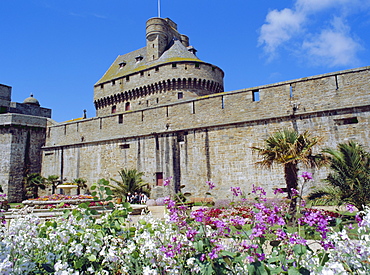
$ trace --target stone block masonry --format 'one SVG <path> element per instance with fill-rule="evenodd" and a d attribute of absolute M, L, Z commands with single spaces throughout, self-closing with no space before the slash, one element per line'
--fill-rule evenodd
<path fill-rule="evenodd" d="M 209 95 L 176 102 L 165 103 L 143 109 L 128 111 L 122 111 L 112 114 L 49 127 L 43 152 L 42 171 L 43 176 L 58 175 L 64 179 L 70 180 L 80 177 L 87 179 L 89 186 L 101 178 L 118 178 L 118 170 L 125 168 L 134 168 L 145 173 L 145 180 L 149 182 L 154 190 L 161 184 L 160 178 L 173 177 L 172 189 L 178 189 L 180 185 L 186 185 L 182 192 L 189 192 L 195 197 L 202 197 L 207 190 L 206 180 L 211 180 L 218 186 L 211 192 L 214 198 L 224 198 L 231 195 L 230 186 L 239 186 L 246 192 L 250 192 L 252 184 L 264 187 L 271 196 L 274 189 L 285 185 L 282 167 L 274 167 L 272 171 L 254 166 L 259 157 L 249 148 L 253 146 L 262 146 L 264 141 L 271 133 L 284 128 L 293 128 L 300 132 L 308 130 L 314 135 L 325 137 L 322 147 L 335 147 L 338 143 L 353 140 L 369 147 L 370 93 L 370 66 L 355 69 L 326 74 L 240 90 Z M 327 172 L 325 169 L 314 171 L 314 181 L 317 185 Z M 170 191 L 164 187 L 165 193 Z"/>

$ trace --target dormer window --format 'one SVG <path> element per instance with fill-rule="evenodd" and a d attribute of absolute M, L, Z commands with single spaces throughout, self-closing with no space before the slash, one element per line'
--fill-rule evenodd
<path fill-rule="evenodd" d="M 139 55 L 140 56 L 135 57 L 136 62 L 139 62 L 143 60 L 143 56 Z"/>
<path fill-rule="evenodd" d="M 187 48 L 189 52 L 190 52 L 195 55 L 196 55 L 197 50 L 192 46 L 188 46 Z"/>
<path fill-rule="evenodd" d="M 126 62 L 123 61 L 119 63 L 119 67 L 122 68 L 126 65 Z"/>

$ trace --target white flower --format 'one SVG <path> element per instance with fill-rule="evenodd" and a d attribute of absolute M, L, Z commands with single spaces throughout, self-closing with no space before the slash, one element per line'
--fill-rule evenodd
<path fill-rule="evenodd" d="M 342 264 L 335 262 L 330 262 L 326 264 L 326 265 L 323 269 L 321 273 L 321 275 L 344 275 L 348 274 L 343 267 Z"/>
<path fill-rule="evenodd" d="M 192 258 L 187 259 L 187 265 L 191 266 L 195 264 L 194 263 L 196 259 L 192 257 Z"/>
<path fill-rule="evenodd" d="M 145 266 L 147 267 L 144 267 L 143 271 L 143 275 L 157 275 L 157 271 L 153 269 L 149 268 L 151 267 Z"/>

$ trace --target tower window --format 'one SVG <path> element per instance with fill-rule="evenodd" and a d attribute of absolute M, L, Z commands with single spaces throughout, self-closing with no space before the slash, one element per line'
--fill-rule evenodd
<path fill-rule="evenodd" d="M 126 76 L 126 81 L 127 83 L 130 79 L 130 77 L 128 76 Z"/>
<path fill-rule="evenodd" d="M 258 90 L 254 90 L 252 91 L 253 101 L 257 102 L 260 101 L 260 91 Z"/>
<path fill-rule="evenodd" d="M 172 63 L 172 68 L 176 68 L 177 66 L 177 64 L 176 63 Z"/>
<path fill-rule="evenodd" d="M 115 80 L 112 80 L 112 86 L 115 85 Z"/>
<path fill-rule="evenodd" d="M 144 72 L 143 71 L 141 72 L 140 73 L 141 78 L 143 75 L 144 77 Z"/>
<path fill-rule="evenodd" d="M 123 123 L 123 114 L 119 114 L 118 117 L 118 123 L 121 124 Z"/>
<path fill-rule="evenodd" d="M 100 87 L 102 90 L 104 88 L 104 84 L 101 84 Z"/>
<path fill-rule="evenodd" d="M 183 97 L 183 92 L 178 92 L 178 99 L 182 99 Z"/>
<path fill-rule="evenodd" d="M 116 105 L 115 105 L 113 106 L 112 106 L 111 111 L 112 115 L 114 113 L 116 113 L 117 109 Z"/>
<path fill-rule="evenodd" d="M 126 65 L 126 62 L 122 61 L 124 62 L 119 63 L 119 67 L 122 68 Z"/>
<path fill-rule="evenodd" d="M 163 184 L 163 172 L 157 172 L 156 175 L 156 186 L 162 186 Z"/>
<path fill-rule="evenodd" d="M 125 111 L 131 110 L 130 109 L 130 102 L 126 102 L 125 105 Z"/>
<path fill-rule="evenodd" d="M 195 68 L 200 68 L 200 64 L 199 63 L 195 63 Z"/>
<path fill-rule="evenodd" d="M 158 72 L 159 71 L 159 67 L 155 67 L 155 71 Z"/>

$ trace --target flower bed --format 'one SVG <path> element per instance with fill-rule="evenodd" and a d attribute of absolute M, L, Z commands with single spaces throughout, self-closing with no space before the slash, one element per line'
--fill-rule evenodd
<path fill-rule="evenodd" d="M 93 199 L 93 196 L 89 195 L 72 195 L 74 196 L 69 195 L 57 194 L 53 194 L 53 195 L 38 197 L 40 198 L 30 199 L 28 200 L 31 201 L 53 201 L 72 200 L 78 200 L 89 199 Z"/>
<path fill-rule="evenodd" d="M 76 195 L 72 196 L 59 194 L 53 194 L 53 195 L 38 197 L 40 198 L 30 199 L 22 202 L 23 205 L 28 206 L 32 206 L 38 209 L 48 209 L 57 207 L 60 208 L 67 208 L 71 206 L 72 205 L 76 205 L 85 202 L 91 204 L 88 206 L 96 206 L 103 205 L 104 203 L 100 201 L 94 201 L 94 200 L 93 196 L 87 195 Z"/>
<path fill-rule="evenodd" d="M 63 217 L 43 222 L 31 215 L 13 221 L 7 230 L 4 226 L 0 233 L 0 274 L 142 274 L 268 274 L 367 274 L 370 269 L 370 209 L 366 210 L 359 221 L 356 239 L 352 240 L 348 237 L 346 225 L 336 231 L 327 223 L 331 219 L 326 211 L 306 209 L 297 218 L 297 228 L 288 226 L 286 216 L 286 210 L 282 206 L 265 204 L 260 189 L 253 189 L 258 198 L 253 205 L 232 207 L 228 209 L 218 209 L 202 208 L 196 211 L 189 212 L 186 206 L 176 204 L 174 200 L 166 199 L 168 214 L 165 220 L 154 219 L 150 216 L 145 216 L 133 227 L 127 219 L 129 210 L 123 207 L 117 209 L 99 219 L 93 217 L 87 207 L 67 212 Z M 306 235 L 312 231 L 320 237 L 316 242 L 307 240 Z M 313 249 L 312 242 L 316 245 Z"/>

